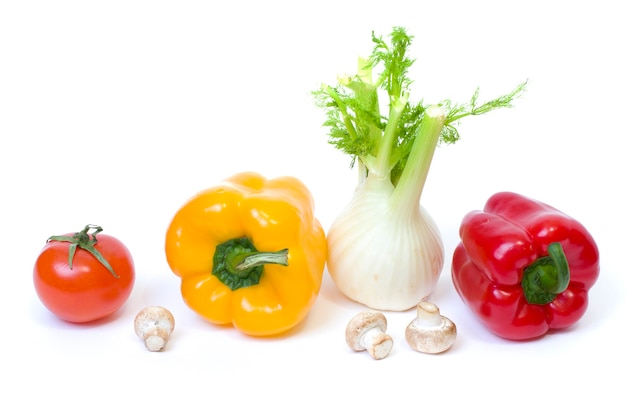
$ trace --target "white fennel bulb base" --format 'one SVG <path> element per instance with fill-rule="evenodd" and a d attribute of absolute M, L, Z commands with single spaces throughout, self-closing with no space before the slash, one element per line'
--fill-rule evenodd
<path fill-rule="evenodd" d="M 327 237 L 329 252 L 327 263 L 328 271 L 337 288 L 347 297 L 372 309 L 391 311 L 403 311 L 413 308 L 433 291 L 443 269 L 444 251 L 440 233 L 433 219 L 419 203 L 408 214 L 391 204 L 390 197 L 394 188 L 388 179 L 370 175 L 358 187 L 350 203 L 335 220 L 329 229 Z"/>

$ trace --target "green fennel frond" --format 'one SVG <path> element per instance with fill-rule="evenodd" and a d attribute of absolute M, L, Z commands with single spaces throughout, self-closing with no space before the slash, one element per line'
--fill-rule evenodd
<path fill-rule="evenodd" d="M 440 138 L 442 142 L 449 143 L 454 143 L 460 138 L 457 129 L 453 124 L 463 117 L 479 115 L 487 113 L 495 109 L 502 108 L 511 108 L 514 100 L 520 96 L 526 89 L 528 80 L 526 80 L 509 93 L 488 101 L 478 106 L 479 88 L 476 89 L 469 102 L 462 104 L 452 104 L 448 99 L 440 103 L 446 114 L 446 121 Z"/>
<path fill-rule="evenodd" d="M 391 180 L 394 185 L 404 171 L 426 109 L 430 107 L 421 101 L 415 104 L 408 102 L 409 92 L 412 81 L 408 78 L 409 69 L 416 60 L 408 58 L 408 51 L 413 39 L 404 28 L 394 27 L 388 44 L 381 36 L 377 36 L 372 32 L 373 51 L 367 60 L 360 60 L 358 74 L 351 77 L 341 77 L 336 88 L 325 85 L 313 93 L 318 106 L 326 111 L 326 122 L 322 125 L 328 128 L 329 143 L 345 153 L 352 156 L 352 166 L 357 159 L 369 163 L 378 158 L 390 173 Z M 441 101 L 439 105 L 444 111 L 446 117 L 438 142 L 453 143 L 460 139 L 456 124 L 461 118 L 483 114 L 499 108 L 512 107 L 512 102 L 524 92 L 527 82 L 522 82 L 512 92 L 480 104 L 478 87 L 469 101 L 463 104 L 455 104 L 448 100 Z M 388 95 L 389 113 L 382 114 L 379 108 L 379 89 Z M 394 113 L 393 122 L 391 116 L 394 104 L 407 101 L 399 117 Z M 372 76 L 375 69 L 380 71 L 377 77 Z M 379 152 L 382 148 L 386 152 Z"/>
<path fill-rule="evenodd" d="M 372 40 L 375 46 L 369 61 L 369 67 L 373 68 L 382 63 L 385 66 L 380 75 L 377 84 L 387 91 L 389 96 L 395 98 L 400 97 L 403 92 L 407 91 L 411 82 L 407 75 L 409 69 L 415 60 L 407 58 L 407 51 L 412 41 L 413 37 L 407 34 L 405 29 L 400 27 L 395 27 L 390 35 L 391 39 L 391 47 L 381 37 L 377 37 L 372 31 Z"/>
<path fill-rule="evenodd" d="M 374 154 L 378 138 L 371 135 L 371 129 L 385 130 L 385 120 L 377 113 L 371 110 L 341 85 L 336 87 L 324 86 L 313 93 L 318 107 L 326 109 L 326 120 L 322 125 L 328 128 L 329 143 L 345 153 L 352 156 L 352 166 L 358 157 Z"/>

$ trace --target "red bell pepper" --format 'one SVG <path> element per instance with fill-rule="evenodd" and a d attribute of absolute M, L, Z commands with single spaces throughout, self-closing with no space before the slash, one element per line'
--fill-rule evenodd
<path fill-rule="evenodd" d="M 511 192 L 500 192 L 488 199 L 483 211 L 472 211 L 463 218 L 460 228 L 461 241 L 454 253 L 452 261 L 452 278 L 455 289 L 463 301 L 488 329 L 505 339 L 526 340 L 542 336 L 550 330 L 570 327 L 582 317 L 588 307 L 588 292 L 599 277 L 599 253 L 596 243 L 588 231 L 576 220 L 554 208 L 543 203 Z"/>

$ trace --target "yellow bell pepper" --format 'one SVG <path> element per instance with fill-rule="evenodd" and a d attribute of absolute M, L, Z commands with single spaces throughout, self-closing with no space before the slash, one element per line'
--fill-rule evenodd
<path fill-rule="evenodd" d="M 181 291 L 184 301 L 190 308 L 210 322 L 217 324 L 231 324 L 245 334 L 256 336 L 267 336 L 282 333 L 294 327 L 307 316 L 317 297 L 321 286 L 327 252 L 325 231 L 314 215 L 314 205 L 312 195 L 302 182 L 292 177 L 281 177 L 269 180 L 256 173 L 241 173 L 197 194 L 181 207 L 172 220 L 166 235 L 166 257 L 171 270 L 181 278 Z"/>

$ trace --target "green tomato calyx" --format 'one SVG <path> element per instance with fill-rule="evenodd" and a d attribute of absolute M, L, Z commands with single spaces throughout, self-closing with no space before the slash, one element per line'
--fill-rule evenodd
<path fill-rule="evenodd" d="M 83 249 L 95 257 L 115 278 L 119 278 L 109 263 L 95 247 L 98 241 L 96 235 L 101 232 L 102 232 L 103 228 L 99 226 L 88 224 L 79 232 L 75 233 L 72 235 L 59 235 L 49 237 L 47 241 L 51 241 L 66 242 L 70 243 L 68 257 L 68 264 L 71 270 L 73 267 L 73 261 L 77 248 Z M 93 232 L 88 232 L 93 229 Z"/>

